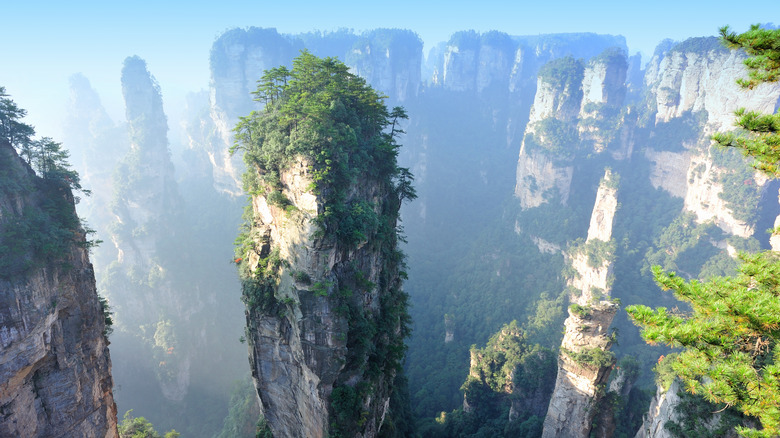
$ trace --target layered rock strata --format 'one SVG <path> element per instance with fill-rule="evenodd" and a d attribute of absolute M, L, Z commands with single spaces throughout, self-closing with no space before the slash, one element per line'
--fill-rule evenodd
<path fill-rule="evenodd" d="M 5 181 L 0 187 L 0 261 L 3 267 L 0 273 L 0 340 L 2 347 L 0 354 L 0 436 L 39 437 L 117 437 L 116 406 L 113 399 L 111 368 L 106 331 L 104 308 L 97 295 L 93 270 L 88 255 L 84 232 L 79 228 L 66 231 L 73 234 L 73 240 L 64 239 L 60 253 L 43 257 L 37 239 L 42 238 L 49 230 L 36 228 L 19 235 L 18 230 L 34 221 L 36 227 L 69 227 L 59 223 L 59 215 L 73 219 L 71 224 L 78 224 L 72 195 L 65 181 L 38 179 L 7 142 L 0 142 L 0 179 Z M 57 207 L 56 215 L 49 209 Z"/>
<path fill-rule="evenodd" d="M 321 232 L 315 222 L 323 212 L 323 199 L 311 192 L 312 180 L 309 163 L 302 158 L 281 174 L 283 193 L 295 208 L 293 214 L 270 203 L 264 195 L 253 196 L 254 225 L 251 234 L 256 241 L 256 250 L 249 254 L 248 266 L 256 268 L 262 259 L 275 251 L 281 261 L 277 279 L 270 292 L 272 303 L 259 307 L 248 302 L 247 319 L 252 371 L 265 416 L 276 437 L 298 436 L 325 437 L 328 433 L 330 416 L 334 416 L 335 391 L 341 398 L 346 392 L 358 398 L 363 416 L 358 437 L 376 437 L 388 412 L 390 391 L 394 373 L 385 372 L 372 381 L 361 368 L 354 368 L 355 354 L 359 362 L 366 363 L 359 346 L 371 332 L 356 333 L 357 317 L 370 327 L 385 320 L 391 332 L 377 333 L 380 338 L 401 336 L 397 318 L 390 316 L 394 291 L 400 291 L 399 270 L 387 261 L 386 249 L 367 241 L 350 249 Z M 378 206 L 391 194 L 384 183 L 365 182 L 351 190 L 347 202 L 374 200 Z M 388 364 L 376 363 L 370 366 L 384 369 Z M 359 388 L 372 388 L 368 393 L 361 393 Z"/>

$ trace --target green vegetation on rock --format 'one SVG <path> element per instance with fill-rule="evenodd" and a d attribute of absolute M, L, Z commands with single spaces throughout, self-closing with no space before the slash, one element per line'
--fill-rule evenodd
<path fill-rule="evenodd" d="M 405 257 L 397 248 L 399 240 L 398 213 L 402 201 L 416 197 L 410 171 L 397 165 L 399 123 L 408 116 L 401 106 L 388 111 L 382 96 L 366 84 L 365 80 L 352 74 L 346 65 L 334 58 L 319 58 L 304 50 L 293 62 L 291 70 L 283 66 L 267 70 L 259 80 L 255 96 L 265 107 L 241 118 L 235 129 L 236 143 L 231 152 L 241 151 L 248 170 L 244 176 L 244 190 L 254 196 L 264 196 L 269 204 L 293 214 L 281 177 L 293 165 L 305 166 L 313 182 L 306 190 L 317 196 L 316 214 L 312 220 L 317 228 L 313 238 L 345 254 L 344 261 L 335 266 L 330 277 L 317 281 L 299 272 L 290 273 L 296 281 L 311 283 L 310 294 L 300 300 L 327 300 L 334 313 L 346 321 L 346 353 L 341 376 L 334 382 L 330 398 L 329 433 L 331 437 L 353 436 L 361 431 L 369 420 L 369 400 L 378 393 L 390 394 L 391 406 L 398 401 L 394 381 L 401 368 L 409 326 L 406 295 L 401 289 Z M 246 222 L 237 241 L 236 259 L 241 271 L 244 301 L 249 312 L 284 317 L 301 303 L 278 293 L 278 280 L 294 263 L 281 257 L 276 243 L 255 234 L 252 209 L 248 208 L 245 215 Z M 381 256 L 377 284 L 372 283 L 357 261 L 349 261 L 351 251 L 371 251 Z M 386 418 L 388 436 L 402 436 L 408 432 L 409 422 L 402 419 L 403 405 L 391 407 L 396 414 Z M 377 301 L 368 308 L 361 298 L 380 288 Z M 249 259 L 257 257 L 256 266 L 250 266 Z M 376 192 L 364 193 L 369 188 L 375 188 Z"/>
<path fill-rule="evenodd" d="M 684 348 L 671 364 L 672 370 L 681 378 L 689 392 L 703 394 L 708 401 L 734 407 L 747 415 L 760 419 L 762 428 L 736 427 L 739 434 L 751 438 L 776 436 L 780 431 L 780 334 L 777 329 L 780 325 L 780 255 L 772 250 L 752 255 L 741 253 L 737 276 L 716 277 L 704 282 L 693 280 L 687 282 L 675 273 L 663 272 L 659 266 L 653 266 L 653 275 L 661 288 L 673 290 L 677 298 L 690 304 L 692 312 L 684 313 L 662 307 L 653 310 L 646 306 L 629 306 L 627 310 L 631 318 L 643 329 L 642 335 L 648 343 L 661 343 Z M 778 132 L 780 115 L 762 115 L 738 110 L 738 125 L 750 132 L 742 135 L 728 133 L 712 136 L 721 145 L 741 148 L 745 154 L 756 158 L 756 168 L 776 177 L 780 147 Z M 730 49 L 744 48 L 751 57 L 746 61 L 750 74 L 750 79 L 739 82 L 747 88 L 780 78 L 780 30 L 766 30 L 754 25 L 747 33 L 739 35 L 729 32 L 728 26 L 721 29 L 722 40 Z"/>
<path fill-rule="evenodd" d="M 584 73 L 584 66 L 582 62 L 570 56 L 555 59 L 547 63 L 541 67 L 538 73 L 539 79 L 551 85 L 554 89 L 559 90 L 569 89 L 570 92 L 579 89 Z"/>

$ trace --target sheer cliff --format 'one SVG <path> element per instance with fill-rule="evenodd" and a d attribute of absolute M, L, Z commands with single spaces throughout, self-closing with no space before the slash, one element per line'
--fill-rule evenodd
<path fill-rule="evenodd" d="M 597 408 L 606 391 L 606 385 L 615 358 L 609 349 L 614 339 L 609 329 L 618 307 L 610 298 L 614 252 L 614 243 L 610 244 L 614 219 L 617 208 L 617 176 L 607 170 L 598 190 L 586 241 L 581 246 L 568 250 L 575 276 L 570 280 L 570 306 L 560 353 L 557 379 L 544 422 L 543 437 L 590 437 Z"/>
<path fill-rule="evenodd" d="M 651 282 L 639 276 L 640 272 L 650 279 L 649 266 L 657 264 L 692 279 L 728 274 L 735 264 L 732 258 L 738 250 L 756 250 L 767 242 L 757 230 L 774 219 L 777 213 L 758 207 L 763 203 L 776 203 L 768 181 L 758 176 L 735 151 L 712 148 L 709 137 L 714 131 L 730 129 L 738 101 L 751 109 L 771 113 L 777 108 L 780 89 L 776 84 L 744 93 L 733 81 L 746 74 L 742 62 L 744 55 L 721 48 L 716 38 L 694 38 L 683 42 L 662 44 L 648 65 L 641 85 L 625 55 L 609 51 L 586 62 L 553 60 L 540 70 L 539 81 L 518 163 L 515 195 L 520 211 L 515 222 L 515 231 L 532 239 L 541 254 L 558 251 L 567 236 L 576 235 L 578 227 L 570 224 L 584 222 L 583 207 L 592 197 L 596 169 L 609 165 L 626 176 L 622 209 L 614 216 L 617 257 L 613 265 L 616 297 L 633 302 L 673 300 L 655 291 Z M 654 360 L 651 347 L 624 347 L 640 340 L 621 312 L 614 317 L 623 337 L 617 353 L 641 356 L 646 370 Z M 586 327 L 579 321 L 572 326 L 573 312 L 589 313 L 573 295 L 562 346 L 571 351 L 570 331 Z M 675 410 L 658 408 L 651 416 L 647 427 L 656 429 L 667 420 L 657 418 Z M 554 394 L 550 407 L 561 411 L 579 396 L 574 392 L 557 402 Z M 571 424 L 571 413 L 557 417 L 548 413 L 544 430 L 554 424 Z M 603 283 L 603 276 L 595 273 L 576 281 Z M 621 419 L 614 417 L 598 425 L 602 427 Z M 582 429 L 588 428 L 592 418 L 584 418 Z M 636 431 L 638 415 L 634 411 L 632 422 Z M 646 91 L 643 98 L 637 92 L 638 84 Z M 563 434 L 574 436 L 582 431 L 569 431 Z M 598 110 L 597 118 L 588 112 Z"/>
<path fill-rule="evenodd" d="M 133 409 L 162 429 L 174 428 L 185 434 L 217 433 L 222 420 L 212 412 L 222 412 L 228 402 L 230 385 L 245 372 L 241 358 L 243 349 L 238 340 L 241 334 L 241 303 L 234 294 L 238 286 L 229 263 L 231 255 L 231 230 L 239 220 L 239 203 L 218 198 L 207 175 L 181 177 L 175 171 L 168 140 L 168 121 L 163 109 L 162 92 L 143 59 L 129 56 L 124 63 L 121 83 L 126 105 L 127 130 L 130 144 L 124 156 L 118 157 L 110 185 L 102 187 L 100 175 L 91 174 L 91 182 L 102 197 L 110 196 L 111 223 L 101 221 L 94 225 L 109 236 L 112 244 L 101 252 L 101 287 L 109 297 L 116 311 L 117 326 L 113 341 L 117 345 L 115 379 L 123 389 L 116 397 L 122 411 Z M 189 162 L 195 168 L 201 157 L 192 152 Z"/>
<path fill-rule="evenodd" d="M 713 221 L 727 233 L 746 238 L 755 234 L 755 217 L 748 213 L 756 210 L 762 188 L 767 180 L 758 176 L 731 151 L 712 150 L 708 136 L 717 131 L 731 129 L 734 119 L 733 112 L 739 105 L 751 110 L 771 113 L 778 105 L 780 94 L 776 85 L 764 84 L 746 93 L 734 81 L 746 74 L 743 64 L 744 54 L 722 48 L 716 38 L 693 38 L 656 53 L 648 65 L 644 81 L 650 92 L 648 103 L 652 133 L 644 154 L 653 162 L 652 182 L 654 186 L 662 188 L 673 195 L 684 199 L 685 209 L 695 214 L 698 223 Z"/>
<path fill-rule="evenodd" d="M 97 295 L 93 270 L 89 257 L 85 233 L 75 212 L 73 194 L 64 180 L 38 177 L 3 138 L 0 142 L 0 340 L 2 344 L 0 355 L 0 436 L 50 437 L 71 436 L 96 437 L 116 437 L 116 406 L 113 399 L 111 368 L 106 332 L 107 306 Z"/>
<path fill-rule="evenodd" d="M 274 435 L 321 437 L 332 435 L 374 437 L 382 430 L 403 434 L 398 416 L 392 414 L 391 399 L 404 350 L 404 339 L 408 332 L 405 294 L 401 289 L 403 257 L 398 248 L 398 213 L 402 199 L 413 196 L 409 172 L 397 166 L 395 137 L 405 113 L 399 107 L 388 113 L 378 94 L 337 60 L 304 53 L 294 61 L 292 70 L 277 67 L 264 73 L 257 96 L 267 102 L 265 109 L 241 120 L 236 134 L 247 165 L 246 186 L 252 201 L 236 258 L 242 277 L 252 371 L 264 415 Z"/>

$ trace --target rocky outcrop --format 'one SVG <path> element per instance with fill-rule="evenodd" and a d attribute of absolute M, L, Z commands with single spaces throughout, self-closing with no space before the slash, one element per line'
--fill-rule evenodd
<path fill-rule="evenodd" d="M 592 58 L 609 47 L 619 47 L 625 50 L 626 44 L 624 38 L 608 35 L 586 34 L 561 34 L 530 36 L 511 36 L 494 30 L 482 34 L 472 31 L 454 33 L 449 41 L 432 49 L 427 69 L 432 72 L 429 78 L 433 83 L 453 91 L 468 91 L 482 93 L 490 89 L 503 93 L 507 91 L 517 93 L 525 89 L 533 91 L 537 72 L 542 65 L 554 59 L 569 56 L 576 58 Z"/>
<path fill-rule="evenodd" d="M 745 57 L 744 52 L 727 50 L 714 36 L 689 39 L 657 52 L 649 63 L 644 82 L 654 97 L 652 102 L 657 109 L 655 120 L 656 124 L 684 116 L 688 112 L 707 111 L 708 134 L 715 131 L 733 129 L 733 111 L 739 107 L 769 113 L 773 112 L 778 103 L 777 84 L 763 84 L 752 90 L 742 89 L 734 80 L 747 76 L 743 61 Z"/>
<path fill-rule="evenodd" d="M 581 103 L 578 128 L 580 141 L 587 144 L 588 149 L 601 154 L 614 140 L 618 143 L 614 148 L 619 155 L 627 155 L 624 151 L 630 147 L 626 139 L 622 138 L 619 128 L 624 116 L 621 112 L 627 92 L 627 75 L 628 65 L 625 52 L 618 48 L 611 48 L 600 55 L 590 60 L 585 66 L 582 85 L 583 97 Z"/>
<path fill-rule="evenodd" d="M 114 198 L 112 204 L 114 223 L 111 229 L 111 240 L 115 249 L 115 258 L 103 284 L 116 308 L 120 330 L 136 336 L 135 341 L 153 348 L 159 387 L 166 399 L 180 401 L 186 395 L 190 382 L 191 351 L 176 340 L 183 337 L 176 322 L 181 320 L 184 312 L 192 312 L 192 305 L 185 311 L 178 287 L 172 279 L 170 246 L 176 238 L 183 238 L 181 202 L 174 177 L 167 136 L 168 127 L 162 104 L 161 92 L 153 76 L 149 73 L 143 60 L 137 57 L 126 58 L 122 74 L 122 88 L 126 104 L 126 113 L 130 133 L 131 147 L 114 174 Z M 124 364 L 117 370 L 124 372 Z M 197 303 L 190 297 L 187 301 Z"/>
<path fill-rule="evenodd" d="M 252 371 L 265 416 L 276 437 L 296 436 L 327 437 L 331 418 L 347 415 L 350 422 L 356 420 L 338 409 L 349 409 L 349 403 L 357 403 L 364 418 L 357 436 L 375 437 L 388 413 L 392 376 L 384 372 L 370 380 L 363 367 L 355 368 L 355 359 L 361 364 L 372 361 L 361 346 L 368 338 L 377 324 L 390 332 L 376 333 L 381 338 L 399 336 L 400 326 L 390 307 L 400 305 L 392 295 L 400 292 L 398 267 L 389 262 L 383 252 L 389 248 L 367 242 L 351 249 L 319 231 L 316 220 L 323 212 L 323 198 L 311 192 L 312 178 L 309 162 L 300 159 L 281 174 L 282 192 L 295 208 L 292 213 L 272 204 L 262 195 L 253 196 L 254 225 L 251 233 L 258 249 L 247 254 L 248 269 L 255 271 L 263 259 L 273 254 L 281 260 L 276 281 L 266 286 L 264 304 L 258 304 L 258 286 L 245 281 L 244 289 Z M 347 203 L 373 199 L 379 205 L 391 195 L 385 183 L 368 180 L 351 189 Z M 379 370 L 387 368 L 389 362 L 369 365 Z"/>
<path fill-rule="evenodd" d="M 554 198 L 556 190 L 562 204 L 566 204 L 569 196 L 571 183 L 573 176 L 573 166 L 558 166 L 552 157 L 539 151 L 528 151 L 522 148 L 517 167 L 517 180 L 514 193 L 523 209 L 536 207 L 547 202 L 549 198 Z"/>
<path fill-rule="evenodd" d="M 615 357 L 608 351 L 613 341 L 608 329 L 619 306 L 609 300 L 613 251 L 608 242 L 611 237 L 613 219 L 617 207 L 616 194 L 617 177 L 607 170 L 598 191 L 587 239 L 583 246 L 569 251 L 569 256 L 576 274 L 569 284 L 573 291 L 570 295 L 569 317 L 565 320 L 565 330 L 558 361 L 559 365 L 555 389 L 549 404 L 544 423 L 543 437 L 589 437 L 597 407 L 606 391 L 605 387 Z"/>
<path fill-rule="evenodd" d="M 740 172 L 746 174 L 737 184 L 753 185 L 760 191 L 766 180 L 746 170 L 738 161 L 725 165 L 716 161 L 709 137 L 713 132 L 733 129 L 734 112 L 739 106 L 762 112 L 774 112 L 780 97 L 780 88 L 775 84 L 764 84 L 752 90 L 744 90 L 735 83 L 736 79 L 747 75 L 743 63 L 745 55 L 737 51 L 730 51 L 722 47 L 716 38 L 692 38 L 681 43 L 661 45 L 648 65 L 644 81 L 650 92 L 649 105 L 653 110 L 654 125 L 645 154 L 654 164 L 651 174 L 652 185 L 662 188 L 674 196 L 684 199 L 685 210 L 695 213 L 698 223 L 713 221 L 726 232 L 743 237 L 751 237 L 755 232 L 753 223 L 724 201 L 724 192 L 735 189 L 735 182 L 724 182 L 724 175 Z"/>
<path fill-rule="evenodd" d="M 84 234 L 75 212 L 73 197 L 65 181 L 37 178 L 6 141 L 0 141 L 0 340 L 0 435 L 31 437 L 116 437 L 116 406 L 113 399 L 111 368 L 105 322 L 107 310 L 99 300 Z M 60 241 L 45 243 L 50 247 L 42 248 L 43 243 L 53 239 Z"/>
<path fill-rule="evenodd" d="M 633 125 L 625 123 L 625 114 L 621 113 L 626 94 L 627 65 L 625 52 L 618 48 L 612 48 L 593 58 L 586 64 L 572 58 L 562 58 L 551 61 L 540 69 L 534 100 L 520 150 L 516 175 L 515 195 L 523 209 L 536 207 L 555 198 L 556 192 L 564 206 L 568 199 L 574 168 L 573 164 L 578 154 L 601 153 L 610 147 L 613 157 L 622 159 L 629 157 L 633 146 L 633 138 L 628 129 Z"/>
<path fill-rule="evenodd" d="M 505 411 L 508 404 L 509 412 L 507 420 L 511 422 L 519 419 L 526 420 L 530 417 L 542 418 L 546 411 L 546 406 L 552 392 L 555 380 L 555 353 L 538 345 L 527 345 L 525 334 L 514 321 L 503 326 L 497 333 L 493 335 L 483 349 L 471 348 L 470 353 L 470 368 L 468 377 L 464 386 L 463 411 L 483 418 L 490 413 Z"/>
<path fill-rule="evenodd" d="M 678 393 L 681 389 L 681 382 L 676 378 L 665 392 L 661 387 L 657 387 L 657 392 L 651 402 L 648 413 L 645 417 L 642 426 L 634 437 L 637 438 L 671 438 L 675 436 L 663 426 L 670 421 L 677 422 L 681 415 L 677 412 L 677 408 L 681 400 Z"/>
<path fill-rule="evenodd" d="M 364 78 L 375 88 L 386 94 L 394 102 L 404 102 L 416 96 L 419 90 L 422 58 L 422 42 L 416 34 L 408 30 L 392 29 L 379 29 L 357 34 L 348 31 L 295 35 L 279 34 L 276 29 L 251 27 L 247 29 L 232 29 L 222 34 L 213 44 L 210 57 L 211 74 L 209 115 L 202 120 L 202 124 L 215 132 L 220 141 L 209 141 L 201 144 L 212 164 L 215 188 L 238 196 L 241 192 L 241 175 L 244 169 L 240 158 L 230 156 L 229 149 L 233 144 L 232 130 L 240 117 L 260 108 L 260 104 L 253 101 L 252 92 L 256 90 L 258 81 L 265 70 L 282 65 L 290 67 L 293 59 L 301 50 L 306 49 L 319 56 L 337 57 L 345 62 L 354 73 Z"/>

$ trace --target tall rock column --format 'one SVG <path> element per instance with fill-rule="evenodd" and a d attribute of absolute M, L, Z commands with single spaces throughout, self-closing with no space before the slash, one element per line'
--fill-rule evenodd
<path fill-rule="evenodd" d="M 394 412 L 389 408 L 404 349 L 403 342 L 407 330 L 406 296 L 401 289 L 403 256 L 398 249 L 397 222 L 401 200 L 412 195 L 408 171 L 397 167 L 395 137 L 401 112 L 387 113 L 378 94 L 331 57 L 323 60 L 304 52 L 289 72 L 273 70 L 268 73 L 278 75 L 279 93 L 269 88 L 269 105 L 261 112 L 254 112 L 237 126 L 237 138 L 245 152 L 247 191 L 252 194 L 252 215 L 241 237 L 236 261 L 241 269 L 252 373 L 268 424 L 275 437 L 375 437 Z"/>
<path fill-rule="evenodd" d="M 557 190 L 561 204 L 567 204 L 573 172 L 573 166 L 569 165 L 573 152 L 577 149 L 579 141 L 575 127 L 583 96 L 582 85 L 584 68 L 581 61 L 568 57 L 554 60 L 540 68 L 536 92 L 522 144 L 517 167 L 515 193 L 523 209 L 533 208 L 549 201 L 550 195 Z"/>
<path fill-rule="evenodd" d="M 98 297 L 84 233 L 75 212 L 73 195 L 64 180 L 38 178 L 5 140 L 0 140 L 0 344 L 0 436 L 37 437 L 116 437 L 116 406 L 113 399 L 111 368 L 106 331 L 106 310 Z"/>
<path fill-rule="evenodd" d="M 138 57 L 130 57 L 125 60 L 122 72 L 122 88 L 130 134 L 130 150 L 120 163 L 113 182 L 115 187 L 112 209 L 114 216 L 111 239 L 116 249 L 116 260 L 109 268 L 104 285 L 117 309 L 119 328 L 152 345 L 157 377 L 162 392 L 168 400 L 182 400 L 188 389 L 189 383 L 190 354 L 180 341 L 179 315 L 184 312 L 182 296 L 172 278 L 172 261 L 180 244 L 175 239 L 183 239 L 181 203 L 168 147 L 168 127 L 159 86 L 147 69 L 145 61 Z M 151 337 L 142 331 L 151 330 Z"/>
<path fill-rule="evenodd" d="M 606 392 L 605 386 L 615 358 L 609 349 L 613 341 L 608 329 L 619 306 L 609 300 L 614 244 L 610 242 L 614 217 L 617 207 L 617 177 L 607 170 L 598 190 L 586 242 L 570 251 L 569 256 L 576 275 L 570 282 L 570 299 L 569 316 L 565 322 L 565 330 L 558 362 L 559 366 L 557 380 L 544 423 L 543 438 L 561 437 L 576 438 L 589 436 L 596 411 L 595 407 Z"/>

